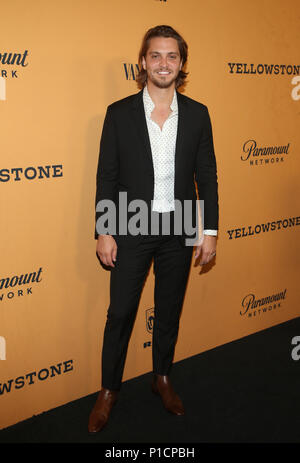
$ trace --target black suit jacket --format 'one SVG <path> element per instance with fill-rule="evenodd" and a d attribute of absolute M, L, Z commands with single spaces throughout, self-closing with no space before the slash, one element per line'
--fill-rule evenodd
<path fill-rule="evenodd" d="M 96 204 L 103 199 L 113 200 L 118 209 L 119 192 L 126 191 L 128 200 L 141 199 L 147 202 L 151 211 L 151 201 L 154 196 L 154 172 L 151 149 L 143 103 L 143 90 L 135 94 L 127 97 L 108 106 L 104 122 L 101 139 L 97 175 Z M 178 125 L 175 156 L 175 198 L 181 200 L 196 200 L 195 180 L 198 188 L 199 199 L 204 199 L 204 221 L 203 228 L 217 230 L 219 213 L 217 172 L 211 124 L 209 114 L 206 106 L 176 91 L 178 104 Z M 117 234 L 112 233 L 117 242 L 136 243 L 142 235 L 132 236 L 121 236 Z M 105 212 L 96 212 L 96 223 L 99 217 Z M 96 227 L 94 236 L 97 240 L 98 234 Z M 182 237 L 182 243 L 186 236 L 183 230 Z"/>

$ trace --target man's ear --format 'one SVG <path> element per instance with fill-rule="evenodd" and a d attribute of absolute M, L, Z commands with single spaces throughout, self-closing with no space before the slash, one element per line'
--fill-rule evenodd
<path fill-rule="evenodd" d="M 142 66 L 145 71 L 146 69 L 146 63 L 144 55 L 142 58 Z"/>

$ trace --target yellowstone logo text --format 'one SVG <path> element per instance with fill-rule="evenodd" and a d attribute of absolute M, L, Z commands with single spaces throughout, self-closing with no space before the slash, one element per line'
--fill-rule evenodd
<path fill-rule="evenodd" d="M 229 74 L 248 74 L 252 75 L 258 74 L 258 75 L 262 74 L 273 75 L 271 74 L 278 75 L 278 74 L 285 75 L 300 75 L 300 65 L 271 64 L 258 64 L 256 65 L 252 63 L 251 64 L 245 63 L 227 63 L 229 67 Z"/>
<path fill-rule="evenodd" d="M 73 370 L 73 360 L 69 360 L 51 366 L 47 368 L 43 368 L 39 371 L 35 371 L 19 376 L 14 379 L 10 379 L 2 383 L 0 381 L 0 395 L 11 392 L 12 388 L 19 390 L 25 386 L 34 384 L 37 380 L 40 381 L 44 381 L 54 377 Z"/>
<path fill-rule="evenodd" d="M 250 225 L 248 228 L 244 227 L 228 230 L 227 231 L 230 240 L 253 235 L 267 232 L 295 226 L 300 225 L 300 216 L 296 216 L 298 217 L 293 217 L 286 219 L 269 222 L 255 225 L 255 226 Z"/>
<path fill-rule="evenodd" d="M 6 168 L 0 169 L 0 182 L 8 182 L 12 180 L 15 181 L 30 180 L 50 178 L 55 178 L 63 176 L 63 167 L 60 163 L 60 165 L 54 165 L 40 166 L 34 167 L 32 166 L 24 168 L 21 167 L 17 168 L 12 168 L 10 169 Z"/>

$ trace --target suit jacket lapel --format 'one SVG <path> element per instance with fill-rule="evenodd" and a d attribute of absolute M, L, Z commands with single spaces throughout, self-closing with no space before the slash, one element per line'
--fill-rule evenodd
<path fill-rule="evenodd" d="M 146 119 L 144 108 L 143 99 L 143 90 L 135 95 L 132 106 L 133 111 L 132 111 L 135 124 L 138 133 L 146 153 L 148 161 L 150 161 L 153 170 L 153 164 L 151 148 Z"/>
<path fill-rule="evenodd" d="M 178 121 L 177 134 L 175 154 L 175 180 L 177 175 L 178 175 L 180 171 L 180 163 L 183 157 L 183 153 L 184 141 L 186 130 L 188 124 L 187 117 L 187 110 L 186 103 L 184 99 L 180 93 L 177 91 L 178 113 Z"/>

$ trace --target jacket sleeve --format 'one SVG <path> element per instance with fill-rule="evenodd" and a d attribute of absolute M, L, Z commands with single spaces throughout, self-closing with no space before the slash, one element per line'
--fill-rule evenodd
<path fill-rule="evenodd" d="M 216 160 L 214 150 L 212 130 L 209 113 L 207 108 L 205 105 L 204 110 L 202 132 L 197 153 L 195 177 L 197 185 L 199 197 L 200 200 L 204 200 L 204 221 L 203 228 L 207 230 L 218 230 L 219 215 L 218 194 L 218 184 Z"/>
<path fill-rule="evenodd" d="M 108 106 L 104 121 L 100 143 L 100 148 L 96 180 L 96 190 L 95 209 L 100 200 L 110 200 L 115 201 L 119 175 L 119 162 L 117 144 L 117 137 L 115 125 L 112 115 L 112 111 L 111 106 Z M 98 219 L 103 213 L 95 211 L 95 219 L 96 223 Z M 96 224 L 95 225 L 95 239 L 98 239 L 98 233 L 96 229 Z"/>

